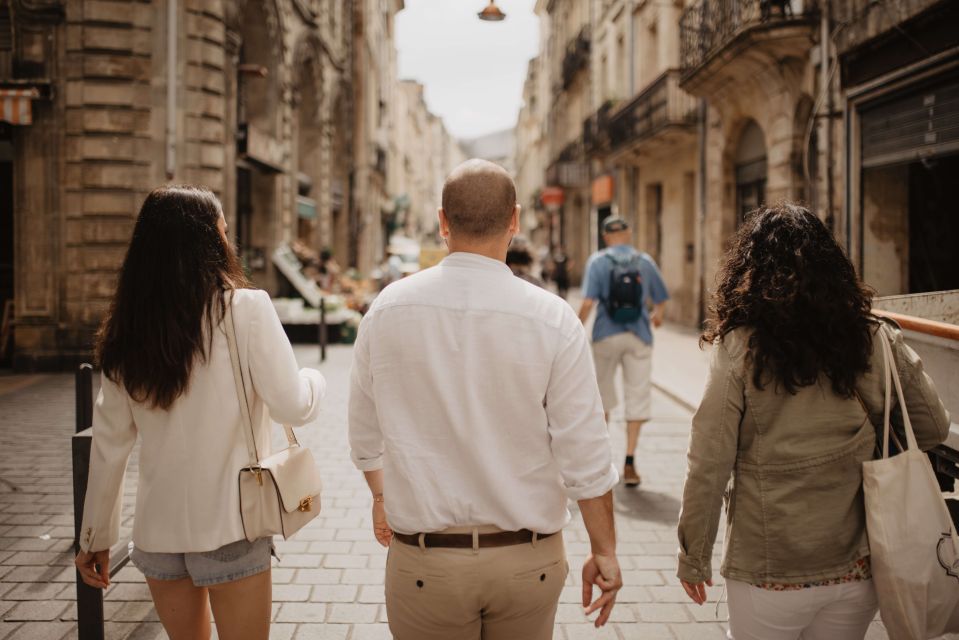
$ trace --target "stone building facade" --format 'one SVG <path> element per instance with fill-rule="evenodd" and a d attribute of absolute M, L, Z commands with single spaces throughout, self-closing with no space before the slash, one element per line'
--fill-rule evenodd
<path fill-rule="evenodd" d="M 394 195 L 394 208 L 391 228 L 402 235 L 420 240 L 426 245 L 435 245 L 439 243 L 437 214 L 440 203 L 443 184 L 450 171 L 465 160 L 466 156 L 458 141 L 448 132 L 442 119 L 430 112 L 424 98 L 424 85 L 411 80 L 403 80 L 398 83 L 396 92 L 393 137 L 394 152 L 390 170 L 390 190 Z"/>
<path fill-rule="evenodd" d="M 900 0 L 885 3 L 827 0 L 694 0 L 666 2 L 647 0 L 591 0 L 589 14 L 591 84 L 588 116 L 578 126 L 571 120 L 547 119 L 547 135 L 563 142 L 578 134 L 589 159 L 590 197 L 588 215 L 594 224 L 613 212 L 634 220 L 638 245 L 659 260 L 674 297 L 667 316 L 692 327 L 701 322 L 723 251 L 746 215 L 761 204 L 785 199 L 803 202 L 834 230 L 867 283 L 882 295 L 959 288 L 959 218 L 955 217 L 956 181 L 948 178 L 959 168 L 959 53 L 959 4 L 945 0 Z M 579 96 L 574 86 L 552 95 L 554 113 Z M 547 45 L 542 51 L 555 78 L 563 52 Z M 594 248 L 600 245 L 596 224 L 588 226 L 577 243 Z M 568 189 L 546 164 L 542 186 Z M 537 5 L 555 26 L 561 1 Z"/>
<path fill-rule="evenodd" d="M 63 367 L 89 353 L 92 333 L 108 304 L 140 201 L 153 186 L 173 182 L 209 185 L 221 198 L 225 214 L 253 281 L 274 294 L 284 286 L 271 264 L 273 251 L 296 238 L 316 249 L 331 247 L 338 261 L 368 270 L 382 251 L 380 216 L 385 202 L 385 145 L 378 141 L 389 125 L 373 118 L 387 109 L 393 64 L 392 20 L 403 0 L 0 0 L 0 205 L 0 237 L 13 239 L 3 246 L 2 302 L 12 301 L 14 320 L 12 362 L 19 369 Z M 31 123 L 5 115 L 7 107 L 30 115 Z"/>

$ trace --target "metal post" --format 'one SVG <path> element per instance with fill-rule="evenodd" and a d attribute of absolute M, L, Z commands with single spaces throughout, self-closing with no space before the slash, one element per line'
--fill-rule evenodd
<path fill-rule="evenodd" d="M 326 355 L 328 339 L 328 334 L 326 320 L 326 315 L 325 298 L 320 298 L 320 315 L 318 331 L 318 336 L 320 351 L 320 362 L 326 362 Z"/>
<path fill-rule="evenodd" d="M 74 500 L 75 552 L 79 552 L 79 541 L 81 533 L 82 519 L 88 477 L 92 439 L 92 419 L 93 407 L 92 384 L 92 366 L 88 364 L 81 364 L 76 373 L 76 434 L 72 439 L 72 457 Z M 82 580 L 78 571 L 76 572 L 78 636 L 79 640 L 103 640 L 105 635 L 104 626 L 103 591 L 86 585 Z"/>
<path fill-rule="evenodd" d="M 92 392 L 92 377 L 93 367 L 89 364 L 85 363 L 80 365 L 76 373 L 75 380 L 76 424 L 75 433 L 78 433 L 92 426 L 93 401 Z"/>

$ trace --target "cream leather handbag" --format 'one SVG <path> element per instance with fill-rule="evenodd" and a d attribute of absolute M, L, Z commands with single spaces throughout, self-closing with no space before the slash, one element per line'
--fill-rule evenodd
<path fill-rule="evenodd" d="M 299 444 L 291 427 L 283 424 L 289 448 L 262 459 L 258 456 L 248 395 L 237 346 L 236 331 L 231 301 L 227 304 L 224 323 L 242 419 L 245 426 L 244 432 L 251 463 L 239 471 L 240 507 L 244 532 L 248 541 L 279 534 L 288 539 L 309 522 L 319 515 L 322 484 L 317 466 L 310 450 Z"/>

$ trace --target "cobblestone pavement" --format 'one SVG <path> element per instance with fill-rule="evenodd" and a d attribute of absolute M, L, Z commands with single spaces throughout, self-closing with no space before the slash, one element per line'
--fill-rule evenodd
<path fill-rule="evenodd" d="M 56 640 L 76 636 L 71 544 L 73 535 L 70 439 L 73 429 L 72 376 L 0 378 L 0 639 Z M 274 638 L 370 640 L 390 638 L 385 617 L 383 578 L 386 553 L 372 537 L 369 517 L 370 497 L 361 476 L 349 463 L 345 426 L 350 348 L 331 347 L 329 360 L 319 366 L 316 348 L 297 348 L 302 365 L 319 367 L 329 382 L 328 400 L 319 422 L 298 431 L 321 463 L 325 485 L 322 515 L 292 541 L 277 543 L 282 560 L 274 569 Z M 658 391 L 654 398 L 654 418 L 642 435 L 639 462 L 644 484 L 637 490 L 616 489 L 616 506 L 620 556 L 625 582 L 610 624 L 597 632 L 582 614 L 578 601 L 579 570 L 589 546 L 578 513 L 564 533 L 572 570 L 558 610 L 555 639 L 723 639 L 726 605 L 715 606 L 721 588 L 711 590 L 712 603 L 700 608 L 689 602 L 675 579 L 675 528 L 685 468 L 684 458 L 690 418 L 690 411 Z M 136 640 L 166 637 L 156 619 L 143 578 L 134 567 L 123 568 L 106 594 L 107 638 Z M 623 423 L 614 416 L 612 434 L 617 460 L 624 447 Z M 134 489 L 135 460 L 128 472 L 127 503 Z M 873 640 L 886 637 L 878 623 L 868 637 Z"/>

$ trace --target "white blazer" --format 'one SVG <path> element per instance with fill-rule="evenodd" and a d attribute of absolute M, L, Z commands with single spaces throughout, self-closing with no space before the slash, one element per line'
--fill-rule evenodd
<path fill-rule="evenodd" d="M 141 442 L 133 539 L 136 547 L 147 552 L 204 552 L 244 538 L 239 506 L 238 471 L 249 463 L 239 404 L 223 325 L 215 328 L 209 360 L 194 366 L 188 388 L 167 411 L 133 401 L 123 388 L 103 376 L 94 411 L 91 462 L 80 540 L 83 551 L 106 550 L 118 541 L 123 479 L 129 456 L 139 434 Z M 317 370 L 299 368 L 268 294 L 258 290 L 237 290 L 232 298 L 240 360 L 249 380 L 258 450 L 263 458 L 271 452 L 271 419 L 299 426 L 316 419 L 327 383 Z"/>

